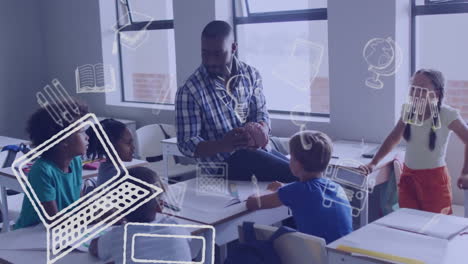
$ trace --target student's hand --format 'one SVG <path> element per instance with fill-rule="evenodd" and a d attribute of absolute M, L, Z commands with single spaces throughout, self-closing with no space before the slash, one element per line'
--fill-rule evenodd
<path fill-rule="evenodd" d="M 283 183 L 276 181 L 271 183 L 267 186 L 267 190 L 274 191 L 272 192 L 276 191 L 284 185 Z"/>
<path fill-rule="evenodd" d="M 368 175 L 372 173 L 376 166 L 377 165 L 371 162 L 366 165 L 362 165 L 358 168 L 366 175 Z"/>
<path fill-rule="evenodd" d="M 458 178 L 457 183 L 457 185 L 459 189 L 468 189 L 468 175 L 464 174 L 463 174 Z"/>
<path fill-rule="evenodd" d="M 221 143 L 225 152 L 231 152 L 239 148 L 244 148 L 248 146 L 249 139 L 250 139 L 248 134 L 245 130 L 244 128 L 235 128 L 230 131 L 226 133 L 221 141 Z"/>
<path fill-rule="evenodd" d="M 258 205 L 257 199 L 259 199 L 259 197 L 253 195 L 249 197 L 248 198 L 246 202 L 246 206 L 249 211 L 254 211 L 260 209 Z"/>

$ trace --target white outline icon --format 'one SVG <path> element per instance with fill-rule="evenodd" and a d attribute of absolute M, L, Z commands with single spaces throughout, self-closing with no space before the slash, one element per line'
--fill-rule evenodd
<path fill-rule="evenodd" d="M 118 39 L 120 35 L 120 43 L 127 48 L 132 50 L 136 50 L 147 39 L 149 34 L 147 29 L 154 20 L 154 18 L 146 14 L 141 13 L 133 11 L 129 12 L 128 11 L 117 19 L 117 23 L 111 28 L 115 34 L 115 38 L 112 51 L 113 54 L 117 54 Z M 140 20 L 148 22 L 139 30 L 137 31 L 122 31 L 123 29 L 131 24 L 130 16 L 134 18 L 136 16 L 144 18 Z"/>
<path fill-rule="evenodd" d="M 68 111 L 73 111 L 76 115 L 80 115 L 80 111 L 78 106 L 65 89 L 62 85 L 58 79 L 53 79 L 52 83 L 55 89 L 53 89 L 48 83 L 44 88 L 45 92 L 52 103 L 51 104 L 44 94 L 40 91 L 36 93 L 36 98 L 39 105 L 47 111 L 55 123 L 63 127 L 64 124 L 63 119 L 69 123 L 73 123 L 73 115 Z"/>
<path fill-rule="evenodd" d="M 183 235 L 152 234 L 140 233 L 132 234 L 130 251 L 131 260 L 136 263 L 157 263 L 180 264 L 204 264 L 207 255 L 206 252 L 209 246 L 211 250 L 211 264 L 214 264 L 215 256 L 214 254 L 215 250 L 215 240 L 216 232 L 213 226 L 207 225 L 188 225 L 172 224 L 150 223 L 127 223 L 124 228 L 123 258 L 123 264 L 126 264 L 127 258 L 127 244 L 130 239 L 128 239 L 129 234 L 128 229 L 131 229 L 132 226 L 169 227 L 176 228 L 192 228 L 197 230 L 200 229 L 206 229 L 212 232 L 211 241 L 206 241 L 205 236 Z M 149 237 L 162 238 L 185 239 L 197 239 L 202 241 L 202 256 L 200 261 L 194 261 L 162 260 L 140 259 L 135 258 L 135 243 L 136 237 Z"/>
<path fill-rule="evenodd" d="M 165 213 L 170 216 L 170 217 L 179 215 L 181 213 L 182 207 L 185 197 L 185 195 L 187 187 L 187 183 L 185 182 L 178 182 L 180 183 L 170 185 L 169 187 L 166 187 L 166 192 L 162 193 L 159 199 L 166 203 L 169 206 L 177 208 L 175 211 L 170 208 L 165 207 L 167 206 L 163 206 L 162 211 L 164 213 Z"/>
<path fill-rule="evenodd" d="M 373 77 L 368 77 L 365 81 L 366 86 L 370 88 L 377 89 L 382 89 L 384 85 L 382 81 L 380 80 L 380 76 L 390 76 L 395 74 L 401 64 L 402 60 L 402 53 L 400 48 L 396 42 L 390 37 L 385 38 L 373 38 L 369 40 L 366 44 L 363 49 L 363 57 L 368 65 L 368 71 L 373 73 Z M 382 50 L 378 50 L 379 47 Z"/>
<path fill-rule="evenodd" d="M 281 80 L 301 91 L 305 91 L 310 90 L 311 86 L 318 74 L 322 61 L 324 50 L 324 46 L 304 39 L 297 38 L 294 43 L 290 54 L 284 63 L 282 63 L 273 69 L 272 74 Z"/>
<path fill-rule="evenodd" d="M 431 217 L 431 220 L 426 223 L 418 232 L 418 233 L 425 234 L 428 229 L 433 228 L 433 226 L 438 224 L 443 216 L 446 215 L 448 215 L 450 211 L 450 205 L 449 207 L 443 208 L 440 213 L 435 215 Z"/>
<path fill-rule="evenodd" d="M 94 65 L 88 64 L 83 65 L 76 68 L 75 72 L 76 86 L 76 93 L 102 93 L 111 92 L 116 90 L 117 81 L 115 68 L 110 64 L 99 63 Z M 106 74 L 110 74 L 108 79 L 112 82 L 106 84 Z"/>
<path fill-rule="evenodd" d="M 27 197 L 47 230 L 47 264 L 54 263 L 78 247 L 84 242 L 89 240 L 133 211 L 143 204 L 154 198 L 161 193 L 162 189 L 131 176 L 123 164 L 96 116 L 90 113 L 84 116 L 26 154 L 15 160 L 12 166 L 13 171 Z M 117 170 L 116 177 L 112 177 L 106 184 L 98 187 L 91 192 L 76 201 L 53 216 L 48 215 L 22 169 L 26 165 L 54 146 L 74 133 L 88 126 L 93 129 L 106 152 L 109 159 Z M 91 227 L 87 225 L 98 219 L 111 210 L 115 210 L 102 220 Z M 118 176 L 122 172 L 124 176 Z M 154 190 L 153 194 L 148 190 Z"/>
<path fill-rule="evenodd" d="M 402 121 L 407 124 L 418 126 L 423 126 L 424 122 L 426 119 L 426 109 L 428 104 L 431 115 L 432 128 L 435 130 L 441 128 L 441 122 L 439 113 L 437 105 L 438 103 L 438 99 L 434 91 L 430 91 L 426 88 L 417 86 L 412 86 L 406 102 L 403 107 Z"/>
<path fill-rule="evenodd" d="M 228 164 L 224 162 L 198 162 L 196 168 L 196 193 L 199 195 L 229 195 L 228 182 Z"/>
<path fill-rule="evenodd" d="M 303 105 L 296 105 L 292 110 L 290 113 L 290 119 L 293 124 L 299 127 L 300 139 L 302 146 L 304 150 L 309 150 L 312 148 L 313 144 L 314 143 L 310 142 L 303 132 L 306 131 L 306 121 L 297 120 L 298 115 L 301 115 L 297 112 L 302 113 L 311 112 Z"/>
<path fill-rule="evenodd" d="M 162 109 L 161 106 L 162 105 L 166 104 L 166 100 L 171 96 L 171 89 L 173 81 L 172 75 L 171 77 L 170 74 L 168 78 L 166 78 L 166 82 L 164 83 L 160 86 L 156 96 L 156 101 L 153 106 L 152 109 L 152 114 L 155 115 L 159 115 Z"/>
<path fill-rule="evenodd" d="M 327 183 L 326 187 L 322 191 L 322 199 L 323 197 L 322 205 L 327 208 L 331 206 L 333 202 L 352 208 L 352 215 L 355 217 L 359 215 L 367 202 L 368 202 L 368 194 L 372 193 L 375 186 L 375 179 L 369 179 L 367 175 L 363 175 L 355 168 L 358 168 L 364 164 L 356 160 L 350 159 L 340 159 L 337 164 L 328 166 L 325 172 L 325 176 L 342 187 L 338 192 L 338 197 L 348 202 L 345 203 L 340 200 L 332 200 L 327 198 L 326 195 L 327 190 L 334 191 L 336 190 L 334 185 Z M 362 176 L 360 180 L 354 179 L 344 179 L 338 176 L 341 169 L 355 174 L 359 177 Z M 355 198 L 361 201 L 360 207 L 355 207 L 350 203 Z M 351 190 L 353 189 L 357 189 L 357 191 Z"/>
<path fill-rule="evenodd" d="M 236 116 L 241 123 L 245 123 L 246 122 L 250 112 L 250 102 L 251 98 L 259 93 L 261 89 L 255 89 L 250 78 L 242 74 L 238 74 L 229 78 L 226 84 L 226 88 L 224 88 L 218 83 L 216 83 L 216 90 L 222 90 L 219 92 L 217 92 L 218 97 L 227 107 L 231 108 L 230 104 L 224 100 L 226 99 L 234 102 L 234 107 L 233 109 Z M 225 79 L 219 76 L 220 81 L 224 83 Z M 235 95 L 232 90 L 236 89 Z M 245 82 L 247 82 L 247 89 L 245 86 Z M 256 85 L 259 81 L 261 80 L 256 80 Z M 218 95 L 223 92 L 222 96 Z M 232 81 L 235 80 L 235 82 Z"/>
<path fill-rule="evenodd" d="M 256 196 L 256 200 L 258 208 L 262 208 L 261 207 L 260 190 L 258 185 L 258 181 L 255 175 L 252 175 L 251 180 L 251 181 L 253 185 L 253 192 L 254 192 Z"/>

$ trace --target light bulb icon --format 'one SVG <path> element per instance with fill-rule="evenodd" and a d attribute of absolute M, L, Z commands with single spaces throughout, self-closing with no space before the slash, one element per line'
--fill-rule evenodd
<path fill-rule="evenodd" d="M 231 77 L 228 81 L 226 85 L 226 91 L 228 95 L 234 103 L 234 111 L 236 116 L 242 124 L 246 122 L 250 112 L 249 103 L 250 105 L 250 100 L 253 94 L 253 87 L 252 82 L 250 78 L 242 74 L 238 74 Z"/>
<path fill-rule="evenodd" d="M 402 60 L 401 49 L 394 40 L 390 37 L 386 38 L 374 38 L 368 41 L 363 50 L 363 57 L 369 66 L 368 65 L 368 70 L 374 74 L 365 80 L 365 84 L 369 87 L 375 89 L 382 89 L 384 85 L 382 81 L 380 80 L 380 76 L 390 76 L 394 74 L 398 69 L 400 65 Z"/>

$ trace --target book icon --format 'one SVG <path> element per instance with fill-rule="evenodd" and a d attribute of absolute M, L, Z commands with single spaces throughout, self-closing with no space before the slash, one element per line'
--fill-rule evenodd
<path fill-rule="evenodd" d="M 75 70 L 76 84 L 76 93 L 98 93 L 115 91 L 116 87 L 116 75 L 114 67 L 112 65 L 99 63 L 94 65 L 88 64 L 80 66 Z M 106 84 L 106 75 L 107 73 L 110 81 Z"/>

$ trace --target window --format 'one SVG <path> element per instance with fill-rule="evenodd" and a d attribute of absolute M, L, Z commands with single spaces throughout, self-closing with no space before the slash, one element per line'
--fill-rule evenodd
<path fill-rule="evenodd" d="M 454 1 L 418 0 L 414 2 L 413 11 L 414 18 L 413 23 L 414 32 L 413 37 L 413 49 L 412 68 L 413 72 L 420 68 L 432 68 L 440 70 L 444 75 L 446 79 L 446 90 L 444 102 L 460 110 L 462 117 L 468 121 L 468 77 L 467 73 L 468 63 L 468 35 L 464 33 L 466 28 L 468 28 L 468 1 Z"/>
<path fill-rule="evenodd" d="M 118 52 L 120 64 L 122 91 L 122 102 L 148 103 L 163 105 L 174 104 L 174 100 L 176 89 L 176 77 L 175 54 L 174 31 L 172 0 L 161 0 L 157 1 L 151 0 L 116 0 L 117 6 L 117 22 L 116 26 L 118 33 L 116 52 Z"/>
<path fill-rule="evenodd" d="M 263 77 L 263 85 L 269 111 L 273 113 L 282 113 L 297 112 L 320 116 L 329 116 L 328 48 L 328 33 L 326 0 L 297 0 L 293 1 L 273 0 L 247 0 L 243 1 L 234 1 L 236 39 L 239 44 L 239 51 L 238 55 L 241 60 L 258 69 Z"/>

